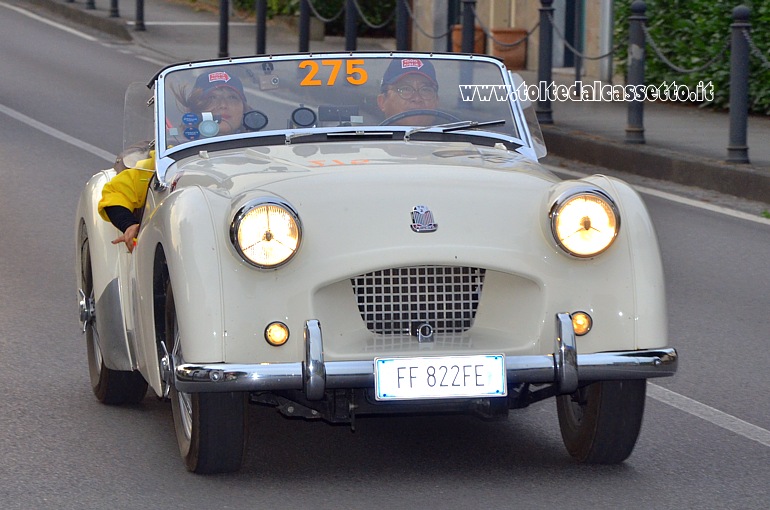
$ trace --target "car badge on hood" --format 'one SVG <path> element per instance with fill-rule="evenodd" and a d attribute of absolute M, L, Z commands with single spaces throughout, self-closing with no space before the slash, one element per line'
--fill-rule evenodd
<path fill-rule="evenodd" d="M 412 221 L 411 228 L 414 232 L 421 233 L 433 232 L 437 230 L 438 225 L 435 222 L 432 213 L 427 206 L 421 205 L 417 205 L 412 210 L 411 215 Z"/>

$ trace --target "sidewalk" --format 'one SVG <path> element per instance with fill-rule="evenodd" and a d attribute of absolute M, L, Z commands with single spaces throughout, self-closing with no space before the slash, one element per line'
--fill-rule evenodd
<path fill-rule="evenodd" d="M 645 144 L 624 143 L 628 103 L 567 101 L 551 103 L 554 124 L 542 126 L 549 154 L 611 169 L 703 188 L 770 204 L 770 117 L 750 117 L 748 130 L 749 164 L 729 164 L 725 162 L 729 137 L 729 114 L 666 103 L 644 103 Z M 135 31 L 134 26 L 136 2 L 132 0 L 119 1 L 120 17 L 109 17 L 111 0 L 95 0 L 96 9 L 86 9 L 86 0 L 21 0 L 22 2 L 110 34 L 124 40 L 130 40 L 156 55 L 160 61 L 168 63 L 216 58 L 219 52 L 219 14 L 199 9 L 185 0 L 144 0 L 145 31 Z M 228 56 L 235 57 L 256 54 L 256 26 L 254 22 L 232 18 L 229 25 Z M 298 52 L 298 36 L 292 28 L 270 21 L 267 30 L 266 52 L 275 54 Z M 344 37 L 325 37 L 322 41 L 310 40 L 310 50 L 314 52 L 345 50 Z M 358 50 L 395 50 L 395 42 L 391 39 L 358 38 Z M 536 83 L 536 72 L 524 72 L 524 78 L 531 83 Z M 553 75 L 556 83 L 570 78 Z"/>

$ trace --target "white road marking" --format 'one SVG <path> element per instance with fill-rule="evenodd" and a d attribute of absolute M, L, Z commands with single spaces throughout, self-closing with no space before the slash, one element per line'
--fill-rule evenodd
<path fill-rule="evenodd" d="M 116 156 L 109 152 L 96 147 L 33 119 L 1 104 L 0 105 L 0 112 L 51 136 L 88 152 L 104 159 L 110 162 L 114 162 Z"/>
<path fill-rule="evenodd" d="M 150 57 L 138 54 L 134 54 L 132 55 L 139 59 L 162 67 L 169 65 L 170 61 L 166 62 Z M 130 51 L 129 54 L 133 54 Z"/>
<path fill-rule="evenodd" d="M 650 383 L 647 389 L 647 396 L 682 411 L 697 417 L 743 437 L 757 442 L 770 448 L 770 431 L 735 417 L 692 399 L 657 385 Z"/>
<path fill-rule="evenodd" d="M 770 219 L 731 209 L 703 202 L 662 191 L 642 186 L 634 185 L 632 187 L 641 193 L 653 196 L 677 203 L 725 215 L 766 225 L 770 225 Z M 589 175 L 583 173 L 552 166 L 548 165 L 542 165 L 556 173 L 560 173 L 580 178 Z"/>
<path fill-rule="evenodd" d="M 97 43 L 98 39 L 89 35 L 80 32 L 67 26 L 55 22 L 18 7 L 10 5 L 4 2 L 0 2 L 0 6 L 8 8 L 28 17 L 56 28 L 86 40 Z"/>

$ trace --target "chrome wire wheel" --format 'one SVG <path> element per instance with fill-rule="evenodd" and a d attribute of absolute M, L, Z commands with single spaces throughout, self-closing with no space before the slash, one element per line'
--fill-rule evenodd
<path fill-rule="evenodd" d="M 187 440 L 189 441 L 192 436 L 192 402 L 190 394 L 182 392 L 176 392 L 179 406 L 182 429 Z"/>
<path fill-rule="evenodd" d="M 165 313 L 166 327 L 165 331 L 167 340 L 169 340 L 170 354 L 170 365 L 171 369 L 169 375 L 170 395 L 173 416 L 180 453 L 183 457 L 187 457 L 191 449 L 193 436 L 193 404 L 191 394 L 179 391 L 174 385 L 174 377 L 173 370 L 181 360 L 181 353 L 180 336 L 173 293 L 170 283 L 166 289 L 166 298 Z"/>
<path fill-rule="evenodd" d="M 188 443 L 192 440 L 193 419 L 193 407 L 191 394 L 175 390 L 180 424 L 180 427 Z M 181 348 L 179 338 L 178 321 L 174 313 L 172 328 L 173 337 L 172 358 L 172 366 L 175 366 L 176 362 L 181 360 Z"/>
<path fill-rule="evenodd" d="M 100 382 L 103 364 L 103 359 L 99 343 L 99 337 L 95 312 L 95 296 L 91 258 L 89 241 L 86 237 L 81 244 L 81 288 L 80 315 L 83 322 L 83 332 L 86 337 L 86 344 L 88 360 L 90 381 L 93 388 L 97 388 Z"/>
<path fill-rule="evenodd" d="M 97 386 L 101 377 L 103 365 L 103 359 L 95 314 L 93 315 L 87 323 L 85 332 L 89 359 L 89 373 L 92 386 Z M 93 288 L 91 290 L 88 301 L 92 307 L 95 302 Z"/>

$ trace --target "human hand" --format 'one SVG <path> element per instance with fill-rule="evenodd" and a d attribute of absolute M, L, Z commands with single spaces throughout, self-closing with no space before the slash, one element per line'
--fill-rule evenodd
<path fill-rule="evenodd" d="M 121 242 L 125 243 L 130 254 L 132 252 L 136 243 L 136 238 L 138 234 L 139 224 L 133 224 L 127 228 L 125 232 L 120 236 L 112 241 L 112 244 L 120 244 Z"/>

